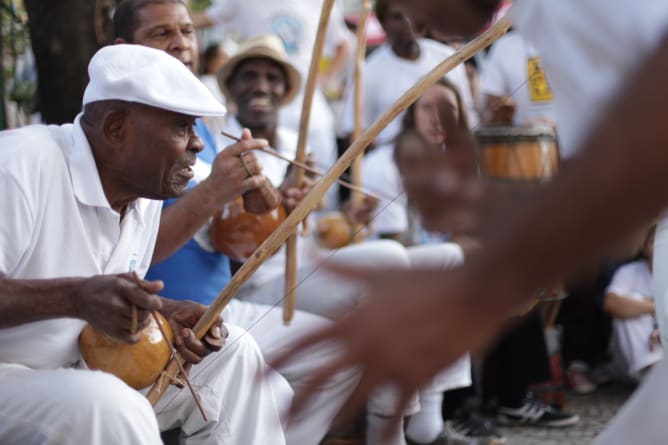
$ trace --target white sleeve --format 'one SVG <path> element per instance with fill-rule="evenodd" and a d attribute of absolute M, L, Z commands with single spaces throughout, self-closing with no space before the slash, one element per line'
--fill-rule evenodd
<path fill-rule="evenodd" d="M 373 193 L 377 193 L 382 195 L 378 205 L 377 213 L 373 219 L 372 226 L 375 233 L 386 234 L 400 233 L 408 230 L 408 220 L 406 206 L 406 200 L 400 175 L 398 170 L 393 162 L 386 164 L 382 162 L 382 158 L 372 154 L 364 157 L 362 167 L 363 186 Z M 375 150 L 387 149 L 386 145 L 376 148 Z"/>
<path fill-rule="evenodd" d="M 9 276 L 14 271 L 30 244 L 35 217 L 34 211 L 30 206 L 26 194 L 11 174 L 4 172 L 0 175 L 0 193 L 2 193 L 2 216 L 0 220 L 0 276 Z"/>
<path fill-rule="evenodd" d="M 498 44 L 493 46 L 481 70 L 481 93 L 501 97 L 509 93 L 507 89 L 502 66 L 503 57 Z"/>
<path fill-rule="evenodd" d="M 635 269 L 632 263 L 620 266 L 614 274 L 611 281 L 606 289 L 606 293 L 610 292 L 623 297 L 634 298 L 637 292 L 635 288 L 636 276 Z"/>

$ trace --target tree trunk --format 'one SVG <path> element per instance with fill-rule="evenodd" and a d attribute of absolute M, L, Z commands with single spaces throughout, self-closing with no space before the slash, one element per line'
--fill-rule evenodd
<path fill-rule="evenodd" d="M 88 81 L 87 68 L 90 58 L 108 39 L 107 2 L 99 0 L 61 0 L 55 1 L 33 0 L 25 0 L 25 6 L 28 13 L 30 34 L 38 75 L 39 107 L 44 122 L 57 124 L 71 122 L 81 109 L 81 103 L 83 92 Z"/>

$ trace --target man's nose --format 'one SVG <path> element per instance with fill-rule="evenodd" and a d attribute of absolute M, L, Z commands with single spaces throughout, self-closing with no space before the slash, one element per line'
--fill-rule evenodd
<path fill-rule="evenodd" d="M 270 83 L 267 77 L 265 76 L 258 76 L 256 80 L 255 86 L 255 90 L 260 91 L 265 93 L 269 93 L 271 88 L 270 87 Z"/>
<path fill-rule="evenodd" d="M 202 140 L 197 134 L 197 133 L 193 131 L 190 141 L 188 149 L 196 152 L 197 153 L 201 152 L 204 148 L 204 144 Z"/>
<path fill-rule="evenodd" d="M 187 47 L 188 45 L 188 40 L 185 35 L 181 32 L 176 32 L 172 37 L 170 43 L 170 49 L 174 50 L 177 49 L 183 49 Z"/>

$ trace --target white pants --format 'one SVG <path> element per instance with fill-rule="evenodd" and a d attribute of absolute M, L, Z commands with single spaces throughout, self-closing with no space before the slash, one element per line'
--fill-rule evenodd
<path fill-rule="evenodd" d="M 0 443 L 30 445 L 34 444 L 145 445 L 162 444 L 159 431 L 180 427 L 182 431 L 182 443 L 189 445 L 208 444 L 285 444 L 279 415 L 292 397 L 288 385 L 277 375 L 269 379 L 261 379 L 267 368 L 254 341 L 236 326 L 228 326 L 230 333 L 225 346 L 219 353 L 212 354 L 191 370 L 190 379 L 200 398 L 209 421 L 204 422 L 188 389 L 170 387 L 153 410 L 145 397 L 116 378 L 103 372 L 76 369 L 34 370 L 23 368 L 0 368 L 0 392 L 4 401 L 0 405 Z"/>
<path fill-rule="evenodd" d="M 433 244 L 406 248 L 394 241 L 382 240 L 352 245 L 337 251 L 333 259 L 343 264 L 367 266 L 372 265 L 383 267 L 404 267 L 428 265 L 447 268 L 463 262 L 463 253 L 459 246 L 451 243 Z M 358 287 L 326 272 L 320 267 L 300 257 L 296 295 L 296 306 L 301 310 L 335 319 L 348 313 L 362 303 L 366 297 Z M 284 276 L 280 275 L 269 281 L 263 281 L 258 287 L 249 282 L 237 294 L 237 298 L 272 305 L 279 305 L 282 301 L 284 293 Z M 469 356 L 467 355 L 457 363 L 437 375 L 425 391 L 431 390 L 440 392 L 451 389 L 469 386 L 471 382 Z M 396 414 L 397 392 L 388 385 L 373 393 L 366 408 L 374 414 L 387 416 Z M 420 409 L 417 394 L 404 413 L 406 415 L 414 413 Z"/>
<path fill-rule="evenodd" d="M 655 235 L 653 267 L 654 294 L 656 319 L 661 335 L 661 340 L 663 345 L 668 345 L 668 297 L 666 294 L 668 291 L 668 215 L 664 214 L 658 222 Z"/>
<path fill-rule="evenodd" d="M 303 255 L 299 257 L 296 293 L 296 307 L 300 310 L 320 315 L 331 319 L 335 319 L 345 315 L 364 301 L 365 297 L 359 287 L 338 277 L 326 272 L 323 267 Z M 407 267 L 411 264 L 406 249 L 400 244 L 393 241 L 381 240 L 352 245 L 338 250 L 332 255 L 332 259 L 343 264 L 364 266 L 375 265 L 382 267 Z M 258 284 L 252 280 L 246 283 L 236 295 L 238 299 L 269 305 L 281 305 L 284 297 L 284 274 L 280 273 L 271 278 L 264 279 Z"/>
<path fill-rule="evenodd" d="M 649 341 L 650 335 L 654 329 L 654 320 L 652 316 L 647 314 L 638 317 L 626 319 L 613 319 L 613 334 L 611 342 L 611 347 L 614 359 L 627 376 L 636 379 L 640 377 L 640 372 L 649 366 L 653 365 L 663 358 L 663 350 L 661 345 L 655 345 L 651 351 L 649 347 Z"/>
<path fill-rule="evenodd" d="M 223 313 L 223 319 L 248 330 L 257 342 L 265 359 L 270 362 L 280 354 L 288 349 L 294 341 L 309 333 L 322 329 L 333 322 L 325 318 L 301 311 L 296 312 L 291 323 L 287 327 L 282 321 L 282 306 L 269 306 L 233 299 L 228 305 Z M 319 387 L 308 408 L 297 417 L 289 419 L 286 431 L 286 440 L 289 445 L 318 445 L 328 431 L 334 418 L 354 389 L 362 374 L 351 369 L 337 374 L 331 379 Z M 314 372 L 324 367 L 336 354 L 336 347 L 332 344 L 312 349 L 300 354 L 299 360 L 291 362 L 277 370 L 290 384 L 294 390 L 298 391 L 306 386 Z"/>

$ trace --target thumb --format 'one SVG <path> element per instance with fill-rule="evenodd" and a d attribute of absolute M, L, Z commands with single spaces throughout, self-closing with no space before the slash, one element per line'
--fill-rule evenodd
<path fill-rule="evenodd" d="M 155 294 L 161 291 L 164 287 L 164 282 L 161 280 L 147 281 L 149 280 L 141 280 L 140 285 L 143 290 L 148 293 Z"/>
<path fill-rule="evenodd" d="M 252 135 L 250 130 L 248 128 L 244 128 L 242 131 L 242 133 L 240 139 L 243 140 L 247 140 L 252 139 Z"/>

